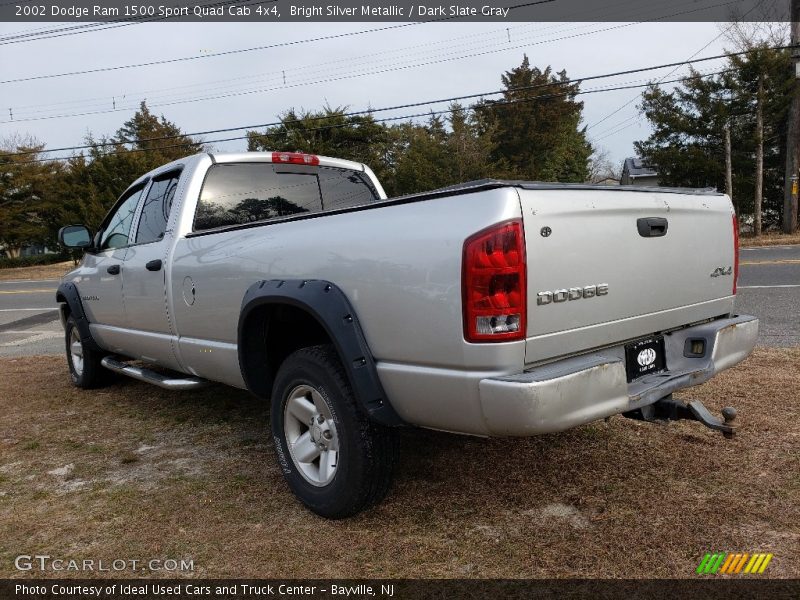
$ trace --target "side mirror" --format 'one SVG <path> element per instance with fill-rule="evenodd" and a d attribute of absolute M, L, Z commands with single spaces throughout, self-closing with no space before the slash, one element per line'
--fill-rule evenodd
<path fill-rule="evenodd" d="M 91 247 L 92 243 L 90 232 L 84 225 L 71 225 L 60 228 L 58 235 L 58 241 L 63 245 L 68 248 L 87 249 Z"/>

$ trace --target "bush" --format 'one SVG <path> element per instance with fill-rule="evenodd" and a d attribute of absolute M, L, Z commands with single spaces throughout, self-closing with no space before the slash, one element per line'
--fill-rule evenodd
<path fill-rule="evenodd" d="M 47 265 L 66 261 L 71 258 L 66 254 L 57 253 L 59 254 L 44 254 L 12 258 L 8 257 L 0 257 L 0 269 L 24 267 Z"/>

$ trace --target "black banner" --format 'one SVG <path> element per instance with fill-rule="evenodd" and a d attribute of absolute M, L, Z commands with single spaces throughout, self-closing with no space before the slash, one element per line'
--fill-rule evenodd
<path fill-rule="evenodd" d="M 608 598 L 642 599 L 693 598 L 710 599 L 767 598 L 771 600 L 796 599 L 800 596 L 800 580 L 728 579 L 715 578 L 686 580 L 282 580 L 77 580 L 0 580 L 0 598 L 20 600 L 76 600 L 189 599 L 212 598 L 216 600 L 249 600 L 274 598 L 304 600 L 371 599 L 391 600 L 446 599 L 522 599 L 534 598 L 566 600 L 581 598 L 603 599 Z"/>
<path fill-rule="evenodd" d="M 789 21 L 790 0 L 677 0 L 670 2 L 659 0 L 641 0 L 635 3 L 612 0 L 390 0 L 363 1 L 337 0 L 3 0 L 0 4 L 0 22 L 178 22 L 182 21 L 274 22 L 512 22 L 625 22 L 671 21 L 682 22 L 765 21 Z"/>

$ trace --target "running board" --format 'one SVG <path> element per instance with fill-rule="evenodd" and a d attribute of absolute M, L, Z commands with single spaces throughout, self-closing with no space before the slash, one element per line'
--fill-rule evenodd
<path fill-rule="evenodd" d="M 207 386 L 210 382 L 204 379 L 197 377 L 174 377 L 153 371 L 146 368 L 134 366 L 116 359 L 107 355 L 101 361 L 102 366 L 114 372 L 119 373 L 138 380 L 155 385 L 162 388 L 172 390 L 192 390 L 201 388 Z"/>

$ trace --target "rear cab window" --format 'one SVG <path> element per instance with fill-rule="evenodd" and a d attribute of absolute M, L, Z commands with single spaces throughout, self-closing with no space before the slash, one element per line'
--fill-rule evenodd
<path fill-rule="evenodd" d="M 244 163 L 218 164 L 210 167 L 202 188 L 194 219 L 194 231 L 202 231 L 222 227 L 240 225 L 271 220 L 295 215 L 319 213 L 353 207 L 373 202 L 378 199 L 377 193 L 363 172 L 340 168 L 262 163 Z"/>
<path fill-rule="evenodd" d="M 174 171 L 154 179 L 149 189 L 142 208 L 136 235 L 135 244 L 144 244 L 162 240 L 165 236 L 168 221 L 180 176 L 180 171 Z"/>

